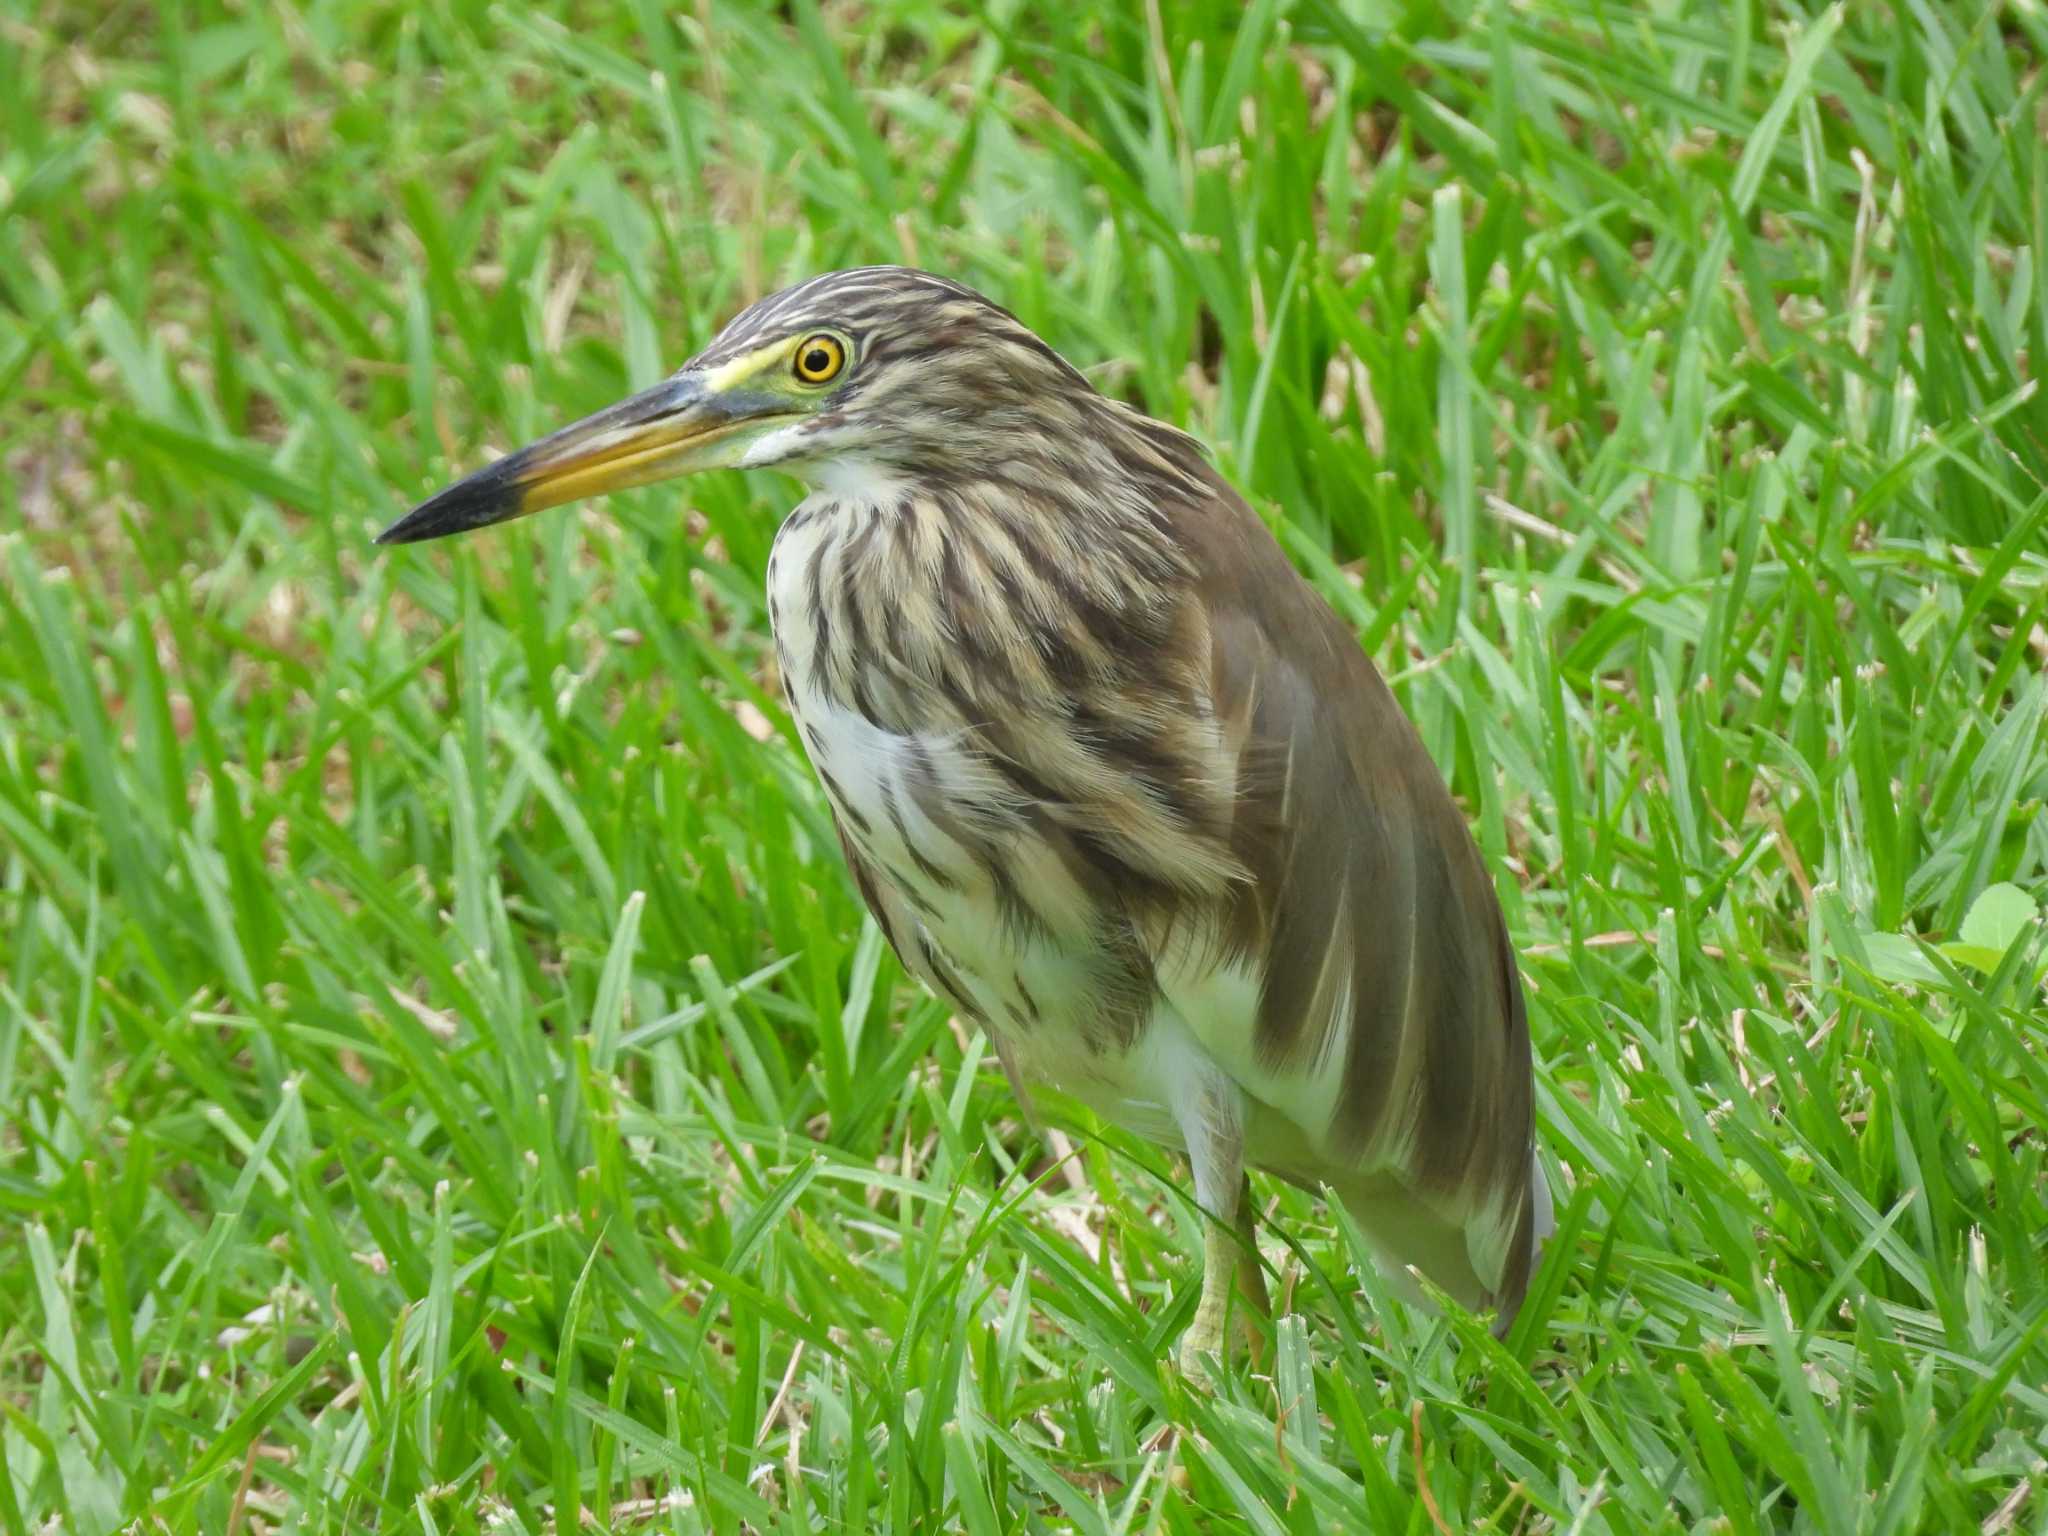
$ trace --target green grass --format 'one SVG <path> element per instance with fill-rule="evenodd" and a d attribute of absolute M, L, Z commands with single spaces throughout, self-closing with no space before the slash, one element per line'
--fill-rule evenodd
<path fill-rule="evenodd" d="M 541 7 L 448 1 L 107 7 L 10 0 L 0 21 L 0 1532 L 1050 1531 L 1871 1533 L 2048 1531 L 2048 731 L 2048 297 L 2048 13 L 2036 2 L 1819 7 L 1477 3 L 1398 15 L 1375 0 L 946 11 L 930 3 Z M 854 896 L 774 688 L 760 588 L 789 481 L 715 478 L 420 551 L 375 552 L 369 534 L 436 483 L 673 367 L 749 297 L 821 268 L 905 258 L 983 286 L 1115 391 L 1203 436 L 1384 667 L 1474 821 L 1522 951 L 1561 1232 L 1514 1334 L 1406 1311 L 1352 1263 L 1352 1236 L 1296 1190 L 1260 1185 L 1285 1315 L 1268 1368 L 1191 1396 L 1161 1363 L 1194 1302 L 1198 1220 L 1162 1155 L 1066 1113 L 1067 1163 L 1027 1126 L 983 1046 L 903 976 Z"/>

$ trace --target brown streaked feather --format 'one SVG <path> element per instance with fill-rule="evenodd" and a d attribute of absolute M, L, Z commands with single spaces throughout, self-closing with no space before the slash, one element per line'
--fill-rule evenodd
<path fill-rule="evenodd" d="M 1528 1273 L 1531 1104 L 1527 1037 L 1516 976 L 1490 882 L 1432 759 L 1353 635 L 1298 574 L 1265 527 L 1184 438 L 1141 437 L 1138 457 L 1161 464 L 1144 486 L 1172 530 L 1171 554 L 1151 558 L 1145 580 L 1106 585 L 1099 562 L 1043 554 L 1044 518 L 1025 536 L 1006 531 L 1024 513 L 983 486 L 964 484 L 901 512 L 939 548 L 927 581 L 877 557 L 895 546 L 868 523 L 836 550 L 838 579 L 813 582 L 823 681 L 862 712 L 884 696 L 890 728 L 957 731 L 1014 795 L 1013 816 L 979 824 L 915 776 L 908 789 L 924 815 L 975 858 L 1007 924 L 1025 933 L 1048 927 L 1009 876 L 1019 834 L 1047 846 L 1088 900 L 1103 994 L 1094 1033 L 1107 1047 L 1133 1039 L 1157 987 L 1151 952 L 1164 931 L 1213 930 L 1218 956 L 1254 968 L 1260 980 L 1253 1050 L 1276 1073 L 1338 1071 L 1343 1083 L 1327 1136 L 1338 1160 L 1289 1173 L 1342 1183 L 1355 1172 L 1388 1169 L 1448 1220 L 1509 1224 L 1495 1274 L 1434 1277 L 1475 1301 L 1515 1302 Z M 900 903 L 885 929 L 907 965 L 971 1014 L 970 993 L 918 939 Z M 1092 624 L 1059 584 L 1094 571 Z M 1061 655 L 1087 658 L 1075 669 L 1047 664 Z M 846 798 L 821 766 L 835 805 Z M 1093 630 L 1122 635 L 1113 651 Z"/>

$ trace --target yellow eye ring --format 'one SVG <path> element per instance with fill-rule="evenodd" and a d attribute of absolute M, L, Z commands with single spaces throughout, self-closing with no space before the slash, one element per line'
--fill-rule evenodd
<path fill-rule="evenodd" d="M 798 380 L 809 384 L 824 384 L 837 377 L 846 365 L 845 345 L 833 335 L 818 333 L 807 337 L 800 342 L 793 355 L 793 370 Z"/>

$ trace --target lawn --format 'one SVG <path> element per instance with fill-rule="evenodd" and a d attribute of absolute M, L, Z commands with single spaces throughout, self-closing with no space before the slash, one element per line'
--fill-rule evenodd
<path fill-rule="evenodd" d="M 1381 0 L 1091 4 L 494 5 L 453 0 L 98 5 L 0 4 L 0 1534 L 657 1531 L 1880 1533 L 2048 1532 L 2048 399 L 2048 13 L 2037 1 L 1625 6 L 1562 0 L 1400 9 Z M 1201 1225 L 1169 1158 L 1053 1101 L 1031 1125 L 978 1035 L 907 979 L 862 911 L 780 701 L 761 596 L 768 545 L 796 486 L 769 473 L 630 494 L 451 544 L 380 552 L 373 531 L 442 481 L 675 367 L 747 300 L 816 270 L 908 260 L 982 287 L 1117 394 L 1200 435 L 1388 675 L 1470 817 L 1498 883 L 1529 994 L 1542 1130 L 1562 1226 L 1514 1332 L 1406 1309 L 1354 1257 L 1355 1234 L 1299 1190 L 1257 1183 L 1280 1317 L 1264 1360 L 1197 1394 L 1166 1363 L 1195 1302 Z"/>

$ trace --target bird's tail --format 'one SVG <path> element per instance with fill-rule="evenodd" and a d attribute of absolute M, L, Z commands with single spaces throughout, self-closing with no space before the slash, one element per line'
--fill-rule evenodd
<path fill-rule="evenodd" d="M 1514 1321 L 1543 1252 L 1546 1241 L 1556 1232 L 1553 1199 L 1540 1161 L 1532 1147 L 1527 1192 L 1518 1229 L 1511 1243 L 1509 1260 L 1495 1299 L 1499 1309 L 1493 1331 L 1496 1337 L 1504 1337 Z"/>
<path fill-rule="evenodd" d="M 1518 1313 L 1545 1241 L 1555 1230 L 1553 1202 L 1542 1169 L 1532 1150 L 1529 1177 L 1496 1275 L 1483 1275 L 1475 1259 L 1474 1218 L 1459 1220 L 1437 1212 L 1406 1189 L 1390 1187 L 1384 1177 L 1361 1179 L 1334 1190 L 1366 1239 L 1379 1269 L 1397 1295 L 1426 1308 L 1429 1304 L 1410 1268 L 1470 1309 L 1497 1308 L 1495 1334 L 1504 1335 Z"/>

